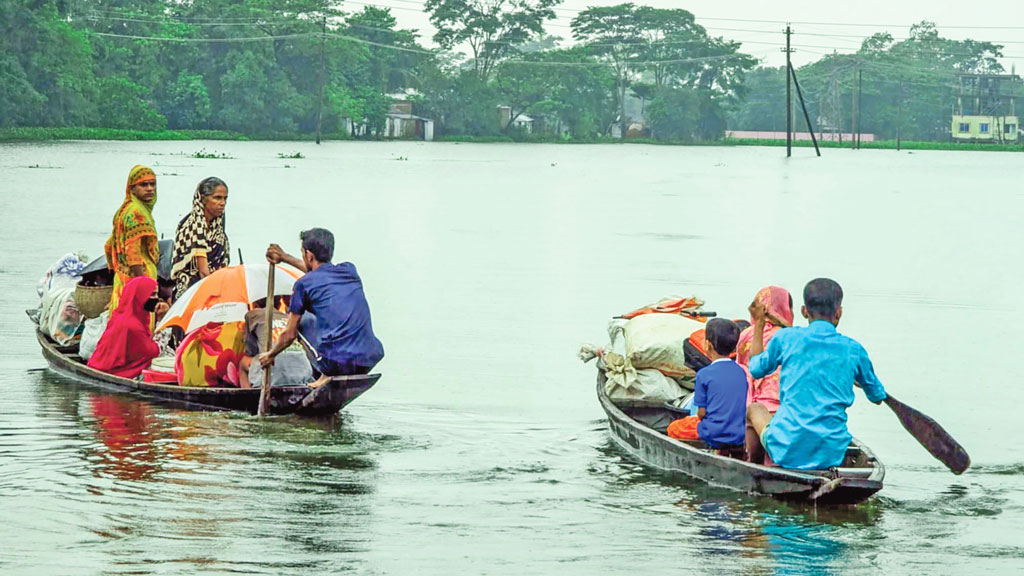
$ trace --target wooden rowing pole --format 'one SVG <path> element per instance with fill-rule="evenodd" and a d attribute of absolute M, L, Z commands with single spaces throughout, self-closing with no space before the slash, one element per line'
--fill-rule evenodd
<path fill-rule="evenodd" d="M 265 347 L 263 351 L 265 353 L 271 350 L 273 346 L 273 318 L 274 306 L 273 308 L 275 285 L 275 273 L 276 265 L 268 262 L 269 266 L 268 273 L 268 283 L 267 296 L 265 304 L 265 321 L 267 333 Z M 271 395 L 271 385 L 272 365 L 268 364 L 264 369 L 264 373 L 262 383 L 258 411 L 258 415 L 262 417 L 269 413 L 269 406 Z"/>

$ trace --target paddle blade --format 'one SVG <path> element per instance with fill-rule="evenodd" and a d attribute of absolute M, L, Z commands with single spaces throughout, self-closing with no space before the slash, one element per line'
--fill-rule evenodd
<path fill-rule="evenodd" d="M 895 412 L 904 428 L 930 453 L 956 474 L 962 474 L 970 465 L 970 457 L 962 446 L 932 418 L 897 400 L 890 395 L 884 402 Z"/>

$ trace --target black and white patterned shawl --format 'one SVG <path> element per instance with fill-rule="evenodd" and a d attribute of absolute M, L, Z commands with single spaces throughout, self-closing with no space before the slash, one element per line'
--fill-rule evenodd
<path fill-rule="evenodd" d="M 174 292 L 176 298 L 180 297 L 188 288 L 201 278 L 195 256 L 206 256 L 210 273 L 230 265 L 230 250 L 228 238 L 225 231 L 225 215 L 221 215 L 208 224 L 203 206 L 203 197 L 200 183 L 195 192 L 191 212 L 182 219 L 177 227 L 174 243 L 171 275 L 175 285 Z"/>

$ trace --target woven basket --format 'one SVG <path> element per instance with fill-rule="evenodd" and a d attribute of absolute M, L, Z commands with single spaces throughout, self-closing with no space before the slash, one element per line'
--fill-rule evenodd
<path fill-rule="evenodd" d="M 89 319 L 96 318 L 106 309 L 109 304 L 113 289 L 113 285 L 99 286 L 84 286 L 80 284 L 76 286 L 74 297 L 76 305 L 84 318 Z"/>

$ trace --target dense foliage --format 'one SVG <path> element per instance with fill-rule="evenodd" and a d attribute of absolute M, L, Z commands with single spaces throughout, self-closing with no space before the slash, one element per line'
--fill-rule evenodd
<path fill-rule="evenodd" d="M 686 9 L 658 9 L 630 3 L 582 10 L 571 23 L 572 43 L 544 34 L 559 0 L 425 0 L 424 7 L 437 30 L 434 49 L 425 48 L 416 30 L 401 30 L 389 9 L 360 3 L 356 12 L 333 0 L 0 0 L 0 129 L 9 134 L 25 127 L 93 129 L 178 134 L 208 130 L 254 137 L 307 137 L 318 130 L 333 137 L 381 135 L 395 94 L 413 101 L 413 113 L 434 120 L 437 137 L 501 137 L 590 140 L 629 130 L 628 121 L 644 118 L 645 137 L 671 141 L 704 141 L 722 138 L 727 123 L 733 129 L 780 130 L 784 127 L 784 69 L 756 68 L 757 60 L 740 52 L 740 44 L 710 35 Z M 863 74 L 861 128 L 888 138 L 894 133 L 901 79 L 903 83 L 902 129 L 904 138 L 941 139 L 948 133 L 949 112 L 958 72 L 999 72 L 1000 46 L 982 42 L 944 40 L 925 22 L 911 30 L 911 38 L 896 43 L 890 35 L 873 35 L 856 54 L 825 57 L 798 70 L 813 120 L 849 130 L 853 74 Z"/>
<path fill-rule="evenodd" d="M 933 23 L 923 22 L 912 27 L 906 39 L 897 41 L 888 33 L 876 34 L 865 39 L 857 53 L 828 55 L 797 70 L 797 77 L 806 97 L 809 114 L 817 130 L 851 132 L 858 82 L 860 87 L 858 122 L 860 132 L 874 134 L 883 139 L 895 139 L 898 128 L 903 139 L 926 141 L 950 140 L 951 112 L 958 98 L 960 74 L 1006 74 L 996 58 L 1002 57 L 1002 45 L 971 40 L 958 41 L 942 38 Z M 784 131 L 786 119 L 785 100 L 779 97 L 785 90 L 785 68 L 756 68 L 746 75 L 746 99 L 730 113 L 729 128 L 747 130 Z M 1020 82 L 1004 82 L 999 89 L 1004 97 L 1021 96 Z M 807 130 L 801 111 L 797 110 L 797 130 Z M 1005 110 L 991 110 L 992 114 L 1011 113 L 1007 106 Z"/>

